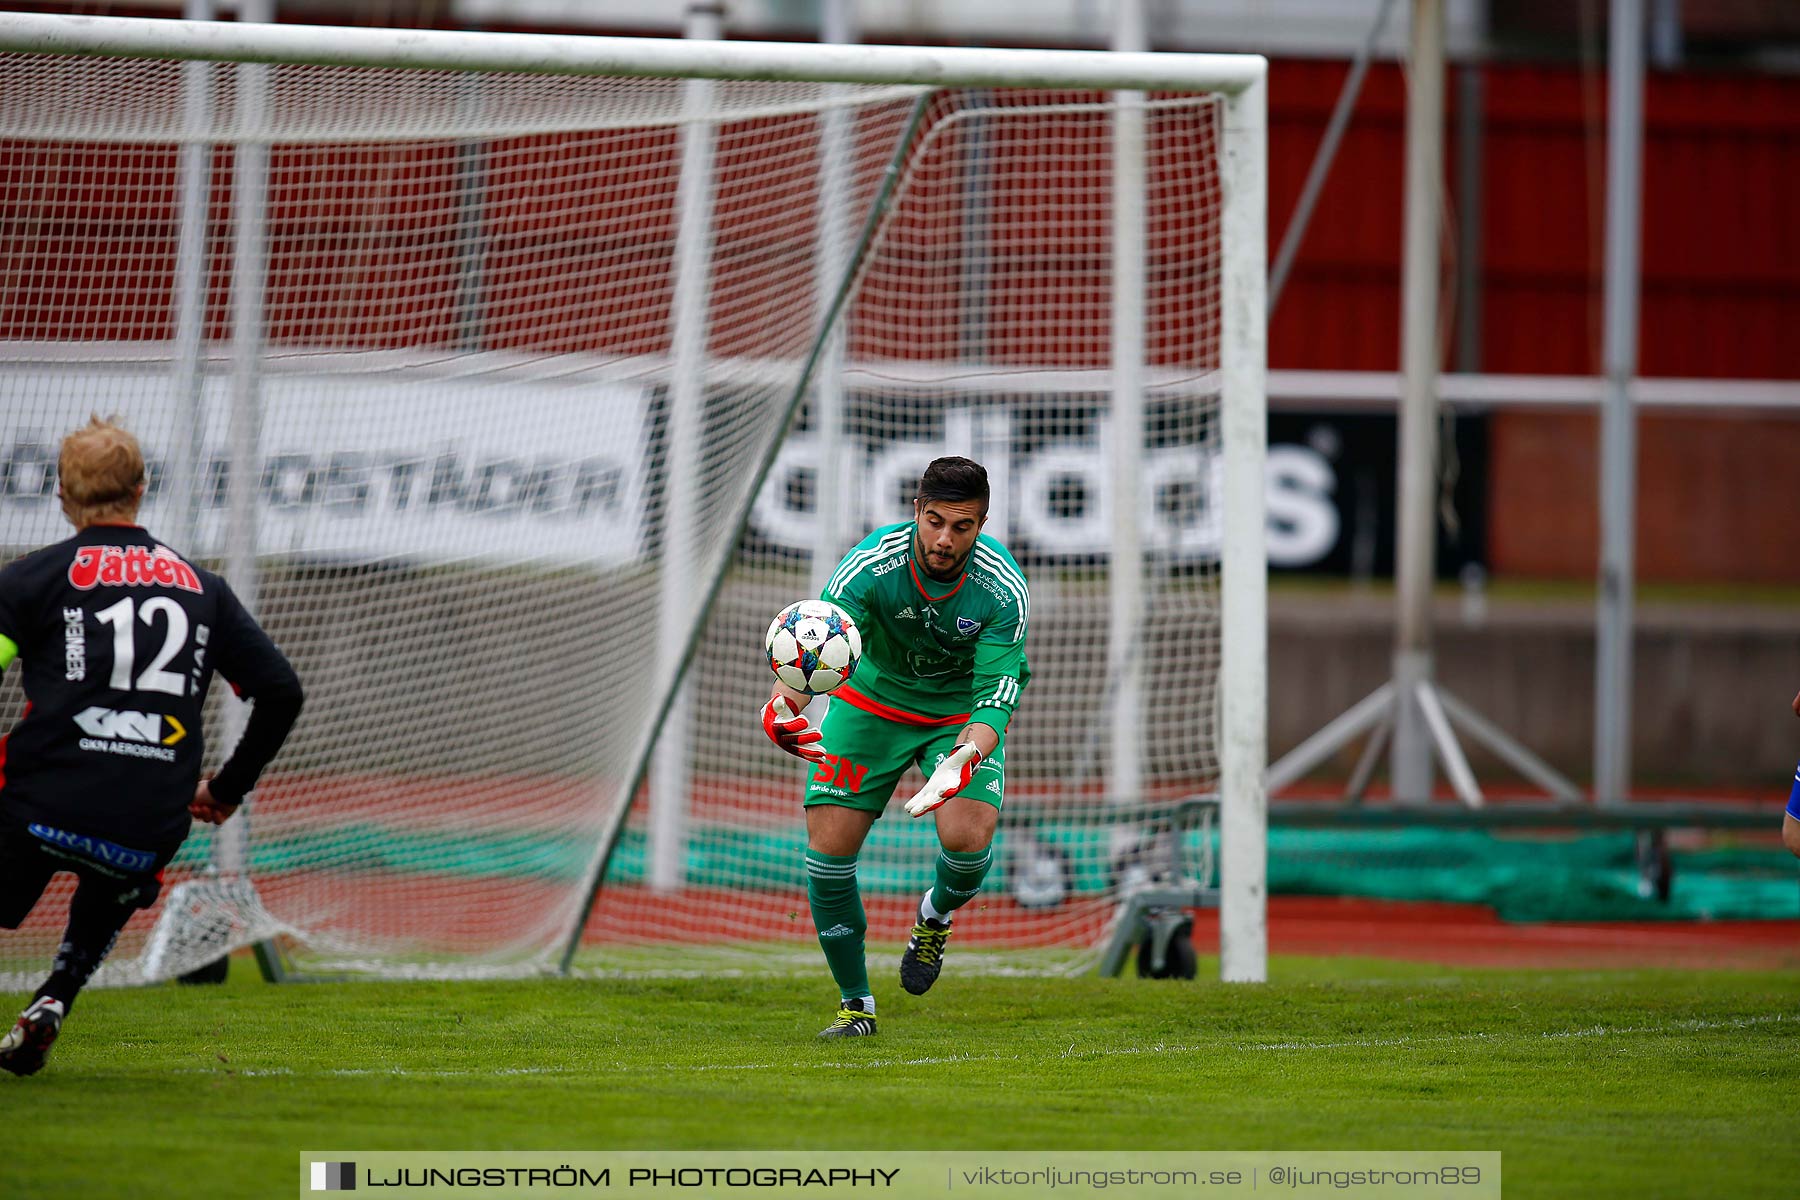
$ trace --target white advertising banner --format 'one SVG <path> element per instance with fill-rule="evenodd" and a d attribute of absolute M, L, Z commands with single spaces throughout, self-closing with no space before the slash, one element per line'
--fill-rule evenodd
<path fill-rule="evenodd" d="M 260 385 L 262 417 L 256 492 L 259 552 L 356 561 L 560 561 L 612 567 L 642 555 L 647 392 L 621 384 L 269 375 Z M 152 488 L 139 517 L 147 529 L 174 542 L 184 538 L 169 472 L 182 419 L 166 373 L 40 368 L 0 373 L 0 544 L 21 548 L 61 540 L 70 532 L 55 498 L 54 465 L 60 438 L 94 413 L 115 414 L 139 437 L 151 466 Z M 199 518 L 190 554 L 222 554 L 230 476 L 228 379 L 212 378 L 204 386 Z"/>

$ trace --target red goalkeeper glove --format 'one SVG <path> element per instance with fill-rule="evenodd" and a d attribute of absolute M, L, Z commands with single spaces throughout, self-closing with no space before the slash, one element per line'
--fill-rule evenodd
<path fill-rule="evenodd" d="M 905 805 L 906 811 L 915 818 L 937 809 L 968 785 L 974 772 L 983 760 L 983 756 L 973 744 L 965 743 L 959 745 L 939 764 L 925 784 Z"/>
<path fill-rule="evenodd" d="M 823 735 L 808 724 L 804 717 L 796 714 L 784 697 L 774 694 L 762 709 L 761 720 L 764 732 L 775 745 L 790 754 L 814 763 L 822 762 L 826 756 L 825 747 L 818 745 Z"/>

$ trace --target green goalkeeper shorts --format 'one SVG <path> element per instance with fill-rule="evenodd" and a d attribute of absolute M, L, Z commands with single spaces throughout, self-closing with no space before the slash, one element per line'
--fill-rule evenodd
<path fill-rule="evenodd" d="M 820 726 L 827 755 L 808 779 L 804 805 L 834 804 L 881 814 L 906 768 L 917 766 L 927 777 L 953 749 L 966 720 L 947 726 L 923 726 L 898 722 L 860 709 L 841 697 L 832 701 Z M 998 809 L 1003 805 L 1005 781 L 1005 732 L 993 753 L 979 764 L 969 784 L 958 795 L 980 800 Z"/>

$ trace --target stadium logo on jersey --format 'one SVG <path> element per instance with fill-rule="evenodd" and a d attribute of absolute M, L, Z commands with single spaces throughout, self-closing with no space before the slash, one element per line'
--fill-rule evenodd
<path fill-rule="evenodd" d="M 198 594 L 202 591 L 200 580 L 194 569 L 166 546 L 158 545 L 154 547 L 101 545 L 78 547 L 68 572 L 69 582 L 79 590 L 86 591 L 98 586 L 141 586 L 170 587 Z"/>
<path fill-rule="evenodd" d="M 955 621 L 957 633 L 962 636 L 971 636 L 981 629 L 981 623 L 966 617 L 958 616 Z"/>
<path fill-rule="evenodd" d="M 97 706 L 91 706 L 74 717 L 78 726 L 92 738 L 148 744 L 174 745 L 184 739 L 187 731 L 175 717 L 161 714 L 113 710 Z M 165 720 L 171 729 L 166 735 L 163 730 Z M 84 741 L 83 749 L 91 748 Z"/>

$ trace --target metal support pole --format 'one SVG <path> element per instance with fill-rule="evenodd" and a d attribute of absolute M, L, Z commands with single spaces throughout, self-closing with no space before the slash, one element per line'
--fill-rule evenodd
<path fill-rule="evenodd" d="M 1135 803 L 1143 798 L 1143 659 L 1139 636 L 1143 610 L 1143 560 L 1139 498 L 1145 440 L 1144 400 L 1146 239 L 1146 118 L 1143 92 L 1121 91 L 1113 93 L 1111 238 L 1112 246 L 1111 360 L 1113 387 L 1109 429 L 1111 533 L 1109 592 L 1108 661 L 1115 664 L 1110 721 L 1109 798 L 1115 803 Z M 1142 0 L 1118 0 L 1112 49 L 1118 52 L 1140 52 L 1148 49 Z"/>
<path fill-rule="evenodd" d="M 488 278 L 486 221 L 492 141 L 471 137 L 456 142 L 456 258 L 458 269 L 456 288 L 457 344 L 462 351 L 473 353 L 488 349 Z M 459 122 L 479 128 L 486 113 L 487 77 L 474 73 L 460 73 L 456 82 L 456 100 Z"/>
<path fill-rule="evenodd" d="M 1463 64 L 1457 71 L 1459 98 L 1457 113 L 1457 173 L 1456 332 L 1455 370 L 1472 375 L 1481 371 L 1483 321 L 1482 298 L 1484 267 L 1482 255 L 1485 187 L 1483 163 L 1485 97 L 1483 64 Z"/>
<path fill-rule="evenodd" d="M 1392 732 L 1393 716 L 1391 706 L 1373 728 L 1346 786 L 1345 803 L 1352 806 L 1361 804 Z"/>
<path fill-rule="evenodd" d="M 851 503 L 846 486 L 845 396 L 841 377 L 848 336 L 846 319 L 831 331 L 812 398 L 818 453 L 814 498 L 818 524 L 811 565 L 811 592 L 816 595 L 853 541 L 859 507 Z M 850 208 L 855 147 L 852 114 L 847 108 L 829 104 L 821 115 L 820 178 L 815 286 L 820 321 L 825 320 L 834 290 L 848 264 L 853 236 Z M 822 0 L 820 41 L 833 44 L 852 44 L 858 40 L 853 0 Z M 827 87 L 828 101 L 847 94 L 849 89 L 841 84 Z"/>
<path fill-rule="evenodd" d="M 184 554 L 197 555 L 205 445 L 204 364 L 212 146 L 205 138 L 212 122 L 211 63 L 189 62 L 182 64 L 185 139 L 178 150 L 179 207 L 176 264 L 174 395 L 177 413 L 167 492 L 176 508 L 171 535 Z M 213 19 L 213 0 L 185 0 L 183 19 L 201 21 Z"/>
<path fill-rule="evenodd" d="M 1421 804 L 1431 798 L 1433 782 L 1430 735 L 1416 700 L 1419 685 L 1432 683 L 1431 590 L 1435 572 L 1435 515 L 1437 495 L 1437 429 L 1435 389 L 1438 370 L 1439 222 L 1442 201 L 1444 80 L 1442 0 L 1413 0 L 1406 147 L 1402 373 L 1398 476 L 1397 641 L 1393 667 L 1398 699 L 1390 772 L 1396 801 Z"/>
<path fill-rule="evenodd" d="M 233 309 L 228 491 L 225 556 L 227 578 L 245 608 L 253 614 L 259 610 L 256 499 L 260 480 L 261 366 L 265 335 L 265 300 L 268 266 L 266 214 L 270 155 L 268 142 L 259 140 L 267 117 L 269 65 L 244 63 L 237 65 L 239 123 L 245 133 L 234 146 L 233 214 L 235 230 L 232 281 Z M 249 801 L 243 816 L 215 834 L 213 863 L 222 872 L 242 872 L 247 865 Z M 245 702 L 228 695 L 223 706 L 223 746 L 235 746 L 249 716 Z M 240 22 L 269 23 L 274 19 L 274 0 L 242 0 L 237 14 Z"/>
<path fill-rule="evenodd" d="M 1560 801 L 1572 804 L 1580 799 L 1580 792 L 1563 776 L 1539 757 L 1519 744 L 1496 725 L 1446 691 L 1438 688 L 1437 696 L 1451 722 L 1510 766 Z"/>
<path fill-rule="evenodd" d="M 1634 576 L 1636 419 L 1629 389 L 1636 368 L 1641 197 L 1643 58 L 1643 0 L 1613 0 L 1611 7 L 1605 261 L 1603 366 L 1607 389 L 1601 420 L 1601 540 L 1595 697 L 1594 793 L 1597 802 L 1608 804 L 1626 801 L 1630 788 L 1630 757 Z"/>
<path fill-rule="evenodd" d="M 1414 698 L 1439 757 L 1458 797 L 1469 807 L 1478 807 L 1485 801 L 1441 705 L 1438 691 L 1429 683 L 1420 683 Z"/>
<path fill-rule="evenodd" d="M 1342 747 L 1363 733 L 1383 723 L 1391 723 L 1396 705 L 1395 685 L 1388 681 L 1303 741 L 1268 770 L 1267 781 L 1270 790 L 1279 790 L 1303 777 Z"/>
<path fill-rule="evenodd" d="M 705 403 L 705 380 L 713 223 L 715 129 L 710 117 L 715 83 L 696 78 L 683 84 L 686 121 L 682 128 L 682 161 L 678 189 L 678 220 L 673 301 L 672 369 L 669 400 L 666 469 L 667 504 L 660 575 L 663 612 L 688 612 L 698 591 L 699 562 L 697 496 Z M 678 890 L 685 881 L 686 821 L 690 775 L 691 690 L 684 682 L 659 730 L 649 797 L 649 884 L 656 890 Z M 722 35 L 722 8 L 715 4 L 694 4 L 688 9 L 684 37 L 717 41 Z"/>

